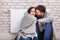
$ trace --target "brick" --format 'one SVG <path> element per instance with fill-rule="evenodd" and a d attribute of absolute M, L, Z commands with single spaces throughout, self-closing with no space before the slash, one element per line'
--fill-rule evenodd
<path fill-rule="evenodd" d="M 53 20 L 56 22 L 60 22 L 60 21 L 59 17 L 58 19 Z"/>
<path fill-rule="evenodd" d="M 56 6 L 56 8 L 60 8 L 60 6 Z"/>
<path fill-rule="evenodd" d="M 1 21 L 2 23 L 0 26 L 3 27 L 9 27 L 11 25 L 7 24 L 3 24 L 5 23 Z"/>
<path fill-rule="evenodd" d="M 56 2 L 56 0 L 45 0 L 48 2 Z"/>
<path fill-rule="evenodd" d="M 4 23 L 0 22 L 0 26 L 1 25 Z"/>
<path fill-rule="evenodd" d="M 12 0 L 12 2 L 26 2 L 26 0 Z"/>
<path fill-rule="evenodd" d="M 55 19 L 59 19 L 59 17 L 58 16 L 54 16 Z"/>
<path fill-rule="evenodd" d="M 35 5 L 31 2 L 32 3 L 27 3 L 26 7 L 27 6 L 33 6 Z"/>
<path fill-rule="evenodd" d="M 10 17 L 0 17 L 0 19 L 10 19 Z"/>
<path fill-rule="evenodd" d="M 20 2 L 25 3 L 23 2 L 27 2 L 27 0 L 20 0 Z"/>
<path fill-rule="evenodd" d="M 0 30 L 7 30 L 9 28 L 5 27 L 0 27 Z"/>
<path fill-rule="evenodd" d="M 24 9 L 27 9 L 31 7 L 36 7 L 33 5 L 27 5 L 29 6 L 25 6 Z"/>
<path fill-rule="evenodd" d="M 12 0 L 12 2 L 20 2 L 20 0 Z"/>
<path fill-rule="evenodd" d="M 55 15 L 56 13 L 56 11 L 51 9 L 50 12 L 50 13 Z"/>
<path fill-rule="evenodd" d="M 60 27 L 60 24 L 57 24 L 54 26 L 59 27 Z"/>
<path fill-rule="evenodd" d="M 4 4 L 2 3 L 0 3 L 0 6 Z"/>
<path fill-rule="evenodd" d="M 4 6 L 8 6 L 8 3 L 4 2 L 3 4 Z"/>
<path fill-rule="evenodd" d="M 11 2 L 11 0 L 2 0 L 2 2 Z"/>
<path fill-rule="evenodd" d="M 58 8 L 57 8 L 52 9 L 57 11 L 55 12 L 60 11 L 60 9 Z"/>
<path fill-rule="evenodd" d="M 44 5 L 45 6 L 49 4 L 47 3 L 37 2 L 39 3 L 35 3 L 33 4 L 38 6 L 39 5 Z"/>
<path fill-rule="evenodd" d="M 3 24 L 8 25 L 10 25 L 10 22 L 8 22 L 4 21 Z"/>
<path fill-rule="evenodd" d="M 11 9 L 17 8 L 14 6 L 9 6 L 10 10 Z"/>
<path fill-rule="evenodd" d="M 26 6 L 15 6 L 16 9 L 26 9 Z"/>
<path fill-rule="evenodd" d="M 28 3 L 16 2 L 14 3 L 8 3 L 9 6 L 16 6 L 26 5 Z M 13 4 L 14 4 L 15 5 L 13 5 Z"/>
<path fill-rule="evenodd" d="M 27 0 L 27 2 L 34 2 L 34 0 Z"/>
<path fill-rule="evenodd" d="M 10 21 L 10 19 L 3 18 L 2 21 Z"/>
<path fill-rule="evenodd" d="M 10 6 L 1 6 L 2 9 L 6 9 L 11 7 Z"/>
<path fill-rule="evenodd" d="M 8 10 L 6 9 L 0 9 L 0 13 L 4 12 L 8 12 Z"/>
<path fill-rule="evenodd" d="M 43 2 L 47 2 L 47 0 L 40 0 Z"/>
<path fill-rule="evenodd" d="M 42 2 L 42 0 L 36 0 L 38 1 L 34 0 L 34 2 Z M 44 0 L 44 1 L 45 1 L 46 0 Z"/>
<path fill-rule="evenodd" d="M 57 2 L 60 2 L 60 0 L 57 0 Z"/>
<path fill-rule="evenodd" d="M 54 3 L 53 4 L 53 5 L 58 6 L 60 5 L 60 3 L 58 2 Z"/>
<path fill-rule="evenodd" d="M 49 6 L 53 5 L 53 3 L 49 2 L 48 4 Z"/>

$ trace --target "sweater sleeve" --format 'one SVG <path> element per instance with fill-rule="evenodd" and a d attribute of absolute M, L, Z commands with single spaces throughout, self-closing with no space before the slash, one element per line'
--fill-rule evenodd
<path fill-rule="evenodd" d="M 50 14 L 46 14 L 44 18 L 37 20 L 41 23 L 49 23 L 53 21 L 53 18 Z"/>
<path fill-rule="evenodd" d="M 48 23 L 53 21 L 53 18 L 49 17 L 45 18 L 44 18 L 37 20 L 41 23 Z"/>

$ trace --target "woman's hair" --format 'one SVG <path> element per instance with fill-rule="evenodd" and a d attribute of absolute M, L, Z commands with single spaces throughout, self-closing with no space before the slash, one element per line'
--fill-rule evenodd
<path fill-rule="evenodd" d="M 30 7 L 27 12 L 30 13 L 32 11 L 30 10 L 36 7 L 34 7 Z"/>
<path fill-rule="evenodd" d="M 41 5 L 39 5 L 35 8 L 41 12 L 45 13 L 46 11 L 46 10 L 45 6 Z"/>

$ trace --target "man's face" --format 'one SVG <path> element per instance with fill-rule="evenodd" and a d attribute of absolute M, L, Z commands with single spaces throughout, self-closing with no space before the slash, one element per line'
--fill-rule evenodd
<path fill-rule="evenodd" d="M 36 10 L 36 15 L 42 17 L 44 17 L 44 13 L 39 11 L 40 10 Z"/>

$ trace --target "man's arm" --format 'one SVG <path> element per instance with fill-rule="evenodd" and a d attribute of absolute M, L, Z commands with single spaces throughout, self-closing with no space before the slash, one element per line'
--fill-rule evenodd
<path fill-rule="evenodd" d="M 43 23 L 49 23 L 53 21 L 53 18 L 51 17 L 48 17 L 40 19 L 39 18 L 38 22 Z"/>

